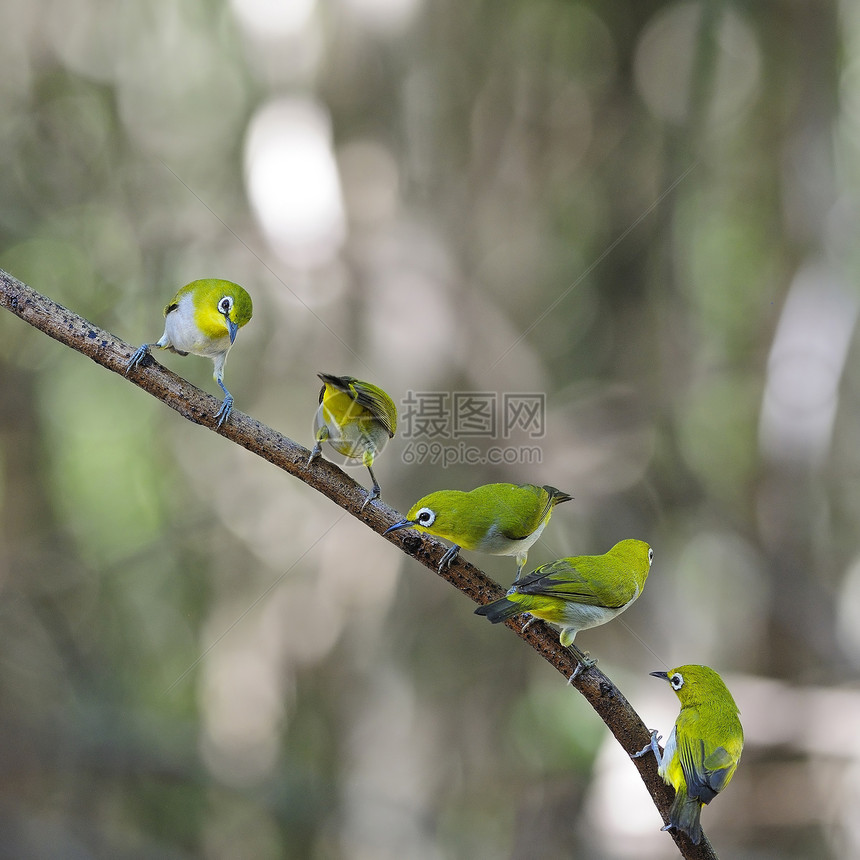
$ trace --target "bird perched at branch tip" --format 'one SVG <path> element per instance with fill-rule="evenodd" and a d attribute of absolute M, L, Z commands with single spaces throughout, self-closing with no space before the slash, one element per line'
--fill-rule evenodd
<path fill-rule="evenodd" d="M 680 700 L 681 709 L 662 754 L 659 748 L 659 734 L 652 732 L 650 743 L 632 757 L 639 757 L 652 750 L 657 760 L 659 776 L 675 789 L 675 797 L 669 813 L 669 821 L 662 829 L 674 829 L 686 833 L 694 844 L 699 844 L 702 836 L 700 817 L 703 806 L 711 802 L 732 780 L 742 753 L 744 738 L 737 705 L 719 674 L 708 667 L 700 665 L 684 665 L 666 672 L 654 671 L 651 675 L 668 681 Z"/>

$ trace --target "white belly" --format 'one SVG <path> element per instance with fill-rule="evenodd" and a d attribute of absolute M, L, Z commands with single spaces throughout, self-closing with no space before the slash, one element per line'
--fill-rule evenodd
<path fill-rule="evenodd" d="M 333 449 L 345 456 L 355 459 L 362 459 L 364 454 L 368 451 L 373 456 L 379 453 L 389 440 L 389 435 L 387 431 L 381 424 L 367 420 L 341 424 L 337 423 L 327 412 L 323 404 L 320 404 L 314 419 L 314 430 L 315 436 L 324 425 L 328 429 L 328 435 L 327 440 Z"/>
<path fill-rule="evenodd" d="M 191 295 L 184 294 L 177 307 L 166 316 L 164 334 L 157 344 L 163 348 L 172 348 L 178 351 L 213 358 L 226 353 L 231 347 L 228 333 L 225 328 L 223 337 L 212 339 L 206 337 L 196 324 L 194 317 L 194 305 Z"/>
<path fill-rule="evenodd" d="M 520 540 L 512 540 L 500 533 L 494 528 L 489 530 L 479 546 L 474 547 L 479 551 L 494 555 L 513 556 L 527 552 L 540 536 L 546 524 L 545 519 L 533 533 Z"/>
<path fill-rule="evenodd" d="M 677 750 L 677 742 L 676 729 L 674 726 L 664 748 L 662 758 L 658 764 L 658 775 L 665 780 L 668 768 Z"/>

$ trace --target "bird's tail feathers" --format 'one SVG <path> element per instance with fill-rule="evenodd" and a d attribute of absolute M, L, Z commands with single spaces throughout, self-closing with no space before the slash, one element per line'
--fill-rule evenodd
<path fill-rule="evenodd" d="M 568 501 L 573 500 L 573 496 L 550 485 L 544 485 L 543 488 L 549 495 L 552 504 L 556 505 Z"/>
<path fill-rule="evenodd" d="M 492 603 L 480 606 L 475 610 L 475 614 L 481 615 L 486 617 L 494 624 L 502 622 L 516 615 L 521 614 L 524 610 L 520 607 L 518 603 L 511 601 L 506 598 L 503 598 Z"/>
<path fill-rule="evenodd" d="M 699 800 L 688 796 L 685 789 L 682 785 L 677 791 L 669 815 L 669 826 L 686 833 L 694 844 L 698 845 L 701 841 L 702 833 L 700 819 L 702 804 Z"/>

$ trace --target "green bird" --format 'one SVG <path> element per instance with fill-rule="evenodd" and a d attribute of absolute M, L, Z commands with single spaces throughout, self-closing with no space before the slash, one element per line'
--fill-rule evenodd
<path fill-rule="evenodd" d="M 335 451 L 348 458 L 362 462 L 369 472 L 373 485 L 372 489 L 362 506 L 380 497 L 380 487 L 372 469 L 373 462 L 390 438 L 395 435 L 397 420 L 396 406 L 390 396 L 376 385 L 348 376 L 340 377 L 324 373 L 317 373 L 323 383 L 319 396 L 319 405 L 314 422 L 315 443 L 308 462 L 308 467 L 321 453 L 323 442 L 328 442 Z"/>
<path fill-rule="evenodd" d="M 662 829 L 674 828 L 687 834 L 694 844 L 699 844 L 702 836 L 700 817 L 702 808 L 729 784 L 737 768 L 743 748 L 744 738 L 737 705 L 722 679 L 714 670 L 702 665 L 685 665 L 666 672 L 656 671 L 649 674 L 668 681 L 680 700 L 681 709 L 665 748 L 661 755 L 657 731 L 652 732 L 650 744 L 632 757 L 641 756 L 652 750 L 657 760 L 659 776 L 676 791 L 668 822 Z"/>
<path fill-rule="evenodd" d="M 225 397 L 217 416 L 216 430 L 220 428 L 232 411 L 233 397 L 223 383 L 225 362 L 239 329 L 251 319 L 253 308 L 251 298 L 244 288 L 230 281 L 212 278 L 196 280 L 182 287 L 164 309 L 165 325 L 164 332 L 158 342 L 142 344 L 132 355 L 126 367 L 126 375 L 140 364 L 153 346 L 183 355 L 194 354 L 212 359 L 214 364 L 213 378 L 224 392 Z"/>
<path fill-rule="evenodd" d="M 553 487 L 527 484 L 496 483 L 480 486 L 470 491 L 442 490 L 427 495 L 414 504 L 405 518 L 389 527 L 386 533 L 408 526 L 450 541 L 455 544 L 444 554 L 439 566 L 440 572 L 453 562 L 461 548 L 502 556 L 515 556 L 517 561 L 517 580 L 526 562 L 528 551 L 541 535 L 556 505 L 572 499 L 570 495 Z"/>
<path fill-rule="evenodd" d="M 477 608 L 476 614 L 487 617 L 494 625 L 523 612 L 560 627 L 560 643 L 565 647 L 571 646 L 578 631 L 605 624 L 624 611 L 641 595 L 653 561 L 653 549 L 641 540 L 628 539 L 619 542 L 603 555 L 586 555 L 562 558 L 539 567 L 509 589 L 505 597 Z"/>

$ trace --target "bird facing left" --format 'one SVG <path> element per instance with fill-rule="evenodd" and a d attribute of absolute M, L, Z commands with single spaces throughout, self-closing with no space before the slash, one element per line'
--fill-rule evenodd
<path fill-rule="evenodd" d="M 439 565 L 440 572 L 451 565 L 461 548 L 497 555 L 517 557 L 517 580 L 527 560 L 528 550 L 540 537 L 556 505 L 573 499 L 569 494 L 549 485 L 495 483 L 481 486 L 467 492 L 456 490 L 439 490 L 423 497 L 414 504 L 405 518 L 390 526 L 384 534 L 407 527 L 452 541 L 454 545 L 443 556 Z"/>
<path fill-rule="evenodd" d="M 662 753 L 658 744 L 660 738 L 656 731 L 652 732 L 650 743 L 632 757 L 637 758 L 652 750 L 657 760 L 659 777 L 675 789 L 675 797 L 669 813 L 669 820 L 662 830 L 673 829 L 686 833 L 694 844 L 699 844 L 702 837 L 700 817 L 703 806 L 711 802 L 732 780 L 743 750 L 744 736 L 737 705 L 719 674 L 707 666 L 692 664 L 678 667 L 667 672 L 656 671 L 649 674 L 669 682 L 681 702 L 681 710 Z"/>
<path fill-rule="evenodd" d="M 142 344 L 131 357 L 126 367 L 126 374 L 138 366 L 153 346 L 183 355 L 193 354 L 209 358 L 214 362 L 213 378 L 226 395 L 217 416 L 216 430 L 220 428 L 229 416 L 233 405 L 233 398 L 223 381 L 226 359 L 238 332 L 251 318 L 253 310 L 251 297 L 242 286 L 226 280 L 211 278 L 196 280 L 182 287 L 164 309 L 165 325 L 164 332 L 158 342 Z"/>

